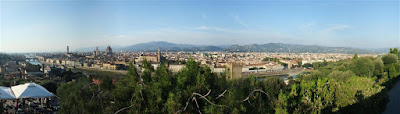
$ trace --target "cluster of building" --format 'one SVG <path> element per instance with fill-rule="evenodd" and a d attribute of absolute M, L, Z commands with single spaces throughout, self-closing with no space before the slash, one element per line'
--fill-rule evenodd
<path fill-rule="evenodd" d="M 169 70 L 175 73 L 181 70 L 185 66 L 185 62 L 192 59 L 204 66 L 208 66 L 214 73 L 225 73 L 233 75 L 240 73 L 276 72 L 310 63 L 328 61 L 337 61 L 345 59 L 349 59 L 353 57 L 353 54 L 323 53 L 244 53 L 214 52 L 162 52 L 159 46 L 157 52 L 113 52 L 112 48 L 109 45 L 104 51 L 100 51 L 97 47 L 93 52 L 71 53 L 69 49 L 68 45 L 66 53 L 58 53 L 36 55 L 35 59 L 39 60 L 41 64 L 40 71 L 30 71 L 16 67 L 20 72 L 24 72 L 24 74 L 35 75 L 41 74 L 45 75 L 53 69 L 78 68 L 115 71 L 121 70 L 122 71 L 129 69 L 130 62 L 139 69 L 143 60 L 147 60 L 155 69 L 160 65 L 161 61 L 165 61 L 167 63 Z M 0 72 L 5 72 L 7 69 L 12 70 L 14 67 L 4 67 L 4 65 L 0 67 Z M 368 56 L 375 57 L 376 55 L 359 54 L 360 57 Z M 7 66 L 17 65 L 17 63 L 10 62 Z M 26 63 L 23 62 L 19 64 L 26 67 Z"/>
<path fill-rule="evenodd" d="M 54 66 L 61 66 L 79 68 L 93 68 L 97 69 L 118 70 L 122 70 L 127 69 L 124 67 L 129 64 L 125 59 L 121 60 L 120 59 L 116 60 L 116 59 L 113 52 L 111 47 L 109 46 L 104 50 L 107 50 L 103 52 L 98 49 L 98 47 L 92 52 L 94 53 L 70 53 L 69 50 L 69 46 L 67 46 L 67 52 L 64 54 L 48 54 L 36 56 L 40 62 L 41 62 L 47 65 Z"/>
<path fill-rule="evenodd" d="M 150 62 L 155 69 L 159 66 L 161 61 L 167 61 L 168 68 L 173 72 L 177 72 L 184 67 L 184 63 L 190 59 L 193 59 L 202 65 L 208 66 L 214 73 L 225 73 L 230 71 L 229 67 L 236 66 L 235 68 L 240 69 L 240 73 L 267 72 L 281 71 L 285 69 L 289 69 L 309 63 L 328 61 L 337 61 L 352 58 L 353 54 L 347 54 L 329 53 L 325 54 L 321 53 L 252 53 L 239 53 L 217 52 L 162 52 L 159 46 L 157 52 L 113 52 L 109 45 L 104 52 L 100 51 L 97 47 L 92 53 L 69 53 L 69 47 L 67 47 L 67 52 L 65 55 L 61 54 L 55 54 L 36 56 L 40 61 L 48 64 L 79 68 L 86 68 L 102 70 L 125 70 L 129 67 L 129 63 L 132 63 L 140 69 L 141 61 L 146 60 Z M 377 55 L 365 55 L 361 54 L 358 56 L 371 56 L 373 57 Z M 274 60 L 265 60 L 266 57 L 276 59 Z"/>
<path fill-rule="evenodd" d="M 29 63 L 29 60 L 19 59 L 13 59 L 15 60 L 5 61 L 5 63 L 0 63 L 0 73 L 2 73 L 5 79 L 6 78 L 16 78 L 14 77 L 23 78 L 40 76 L 44 75 L 44 71 L 47 70 L 39 65 L 34 65 Z"/>

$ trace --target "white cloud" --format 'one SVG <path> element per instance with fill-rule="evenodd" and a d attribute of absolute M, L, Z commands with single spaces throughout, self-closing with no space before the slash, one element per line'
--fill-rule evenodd
<path fill-rule="evenodd" d="M 185 30 L 198 31 L 211 32 L 213 31 L 222 33 L 237 34 L 237 33 L 246 34 L 252 33 L 261 32 L 260 30 L 250 29 L 252 30 L 248 29 L 238 29 L 226 28 L 213 26 L 201 25 L 202 26 L 192 27 L 180 27 Z"/>
<path fill-rule="evenodd" d="M 339 24 L 333 24 L 335 25 L 330 25 L 329 27 L 322 30 L 324 32 L 329 32 L 337 30 L 349 28 L 351 26 L 347 25 Z"/>
<path fill-rule="evenodd" d="M 217 31 L 225 32 L 229 32 L 233 31 L 225 28 L 216 27 L 210 26 L 201 25 L 203 26 L 195 27 L 194 28 L 194 29 L 198 30 L 202 30 Z"/>
<path fill-rule="evenodd" d="M 120 38 L 125 38 L 129 36 L 122 34 L 121 34 L 117 36 Z"/>
<path fill-rule="evenodd" d="M 235 15 L 233 16 L 235 21 L 239 24 L 245 27 L 248 27 L 248 23 L 247 25 L 243 20 L 242 21 L 239 15 Z"/>

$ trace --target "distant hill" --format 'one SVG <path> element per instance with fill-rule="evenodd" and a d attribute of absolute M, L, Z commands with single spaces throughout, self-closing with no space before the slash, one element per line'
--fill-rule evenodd
<path fill-rule="evenodd" d="M 344 47 L 329 47 L 314 45 L 302 45 L 292 44 L 274 43 L 270 43 L 266 44 L 260 44 L 240 45 L 233 45 L 227 48 L 225 48 L 225 51 L 234 52 L 281 52 L 288 53 L 286 52 L 297 53 L 307 53 L 305 52 L 314 53 L 356 53 L 354 52 L 361 53 L 375 53 L 374 51 L 370 50 L 354 48 Z"/>
<path fill-rule="evenodd" d="M 314 45 L 302 45 L 294 44 L 274 43 L 260 44 L 238 45 L 221 45 L 217 46 L 207 45 L 200 45 L 182 44 L 178 44 L 162 41 L 152 41 L 154 42 L 143 43 L 127 46 L 111 46 L 114 51 L 124 51 L 128 52 L 145 51 L 157 51 L 159 45 L 162 50 L 175 51 L 215 51 L 238 52 L 274 52 L 289 53 L 287 52 L 296 53 L 308 53 L 306 52 L 313 53 L 345 53 L 352 54 L 356 52 L 360 54 L 371 54 L 373 53 L 378 54 L 383 53 L 387 53 L 389 48 L 369 49 L 364 49 L 345 47 L 330 47 Z M 95 51 L 95 47 L 88 48 L 81 48 L 73 51 L 90 52 Z M 107 46 L 99 46 L 99 51 L 104 51 Z"/>
<path fill-rule="evenodd" d="M 129 46 L 122 49 L 122 51 L 157 51 L 159 46 L 163 49 L 161 50 L 176 51 L 222 51 L 223 49 L 223 48 L 215 46 L 194 45 L 186 44 L 176 44 L 163 41 L 152 41 L 154 42 L 142 43 L 138 44 Z"/>
<path fill-rule="evenodd" d="M 371 50 L 377 53 L 389 53 L 390 49 L 391 48 L 396 48 L 394 47 L 389 47 L 387 48 L 373 48 L 368 50 Z M 396 47 L 399 48 L 400 50 L 400 47 Z"/>
<path fill-rule="evenodd" d="M 97 48 L 95 47 L 87 47 L 85 48 L 80 48 L 73 50 L 70 51 L 72 52 L 76 52 L 74 51 L 83 52 L 92 52 Z M 122 46 L 115 46 L 111 45 L 112 50 L 115 51 L 121 51 L 122 48 L 126 48 Z M 105 51 L 107 46 L 98 46 L 100 52 L 101 51 Z"/>

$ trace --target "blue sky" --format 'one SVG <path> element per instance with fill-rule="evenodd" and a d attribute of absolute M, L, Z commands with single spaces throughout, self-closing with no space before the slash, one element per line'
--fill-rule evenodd
<path fill-rule="evenodd" d="M 310 1 L 273 1 L 251 0 L 244 1 L 238 0 L 229 1 L 225 0 L 202 1 L 190 0 L 156 1 L 152 0 L 142 1 L 107 1 L 79 0 L 21 0 L 1 0 L 0 52 L 37 52 L 64 51 L 68 44 L 71 50 L 84 47 L 91 47 L 108 45 L 115 46 L 124 46 L 153 41 L 166 41 L 174 43 L 199 44 L 204 45 L 251 44 L 255 43 L 260 44 L 274 42 L 296 44 L 355 47 L 360 48 L 378 48 L 400 46 L 400 18 L 399 11 L 400 4 L 398 0 L 388 1 L 320 1 L 316 0 Z"/>

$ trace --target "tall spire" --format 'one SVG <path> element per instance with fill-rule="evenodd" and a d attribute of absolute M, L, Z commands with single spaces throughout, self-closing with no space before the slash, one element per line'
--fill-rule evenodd
<path fill-rule="evenodd" d="M 67 54 L 69 54 L 69 46 L 67 46 Z"/>

